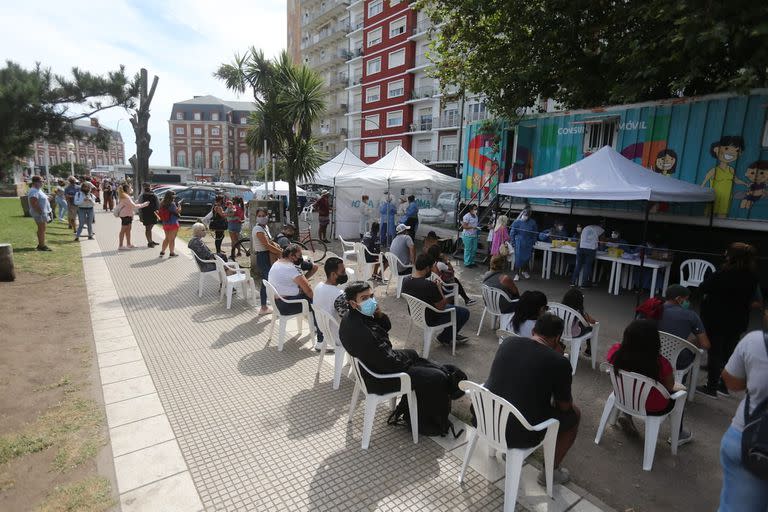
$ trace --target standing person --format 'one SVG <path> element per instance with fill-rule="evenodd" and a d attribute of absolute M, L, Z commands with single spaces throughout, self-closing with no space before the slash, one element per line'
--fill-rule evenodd
<path fill-rule="evenodd" d="M 415 245 L 413 239 L 409 236 L 407 232 L 410 228 L 404 224 L 400 223 L 396 229 L 397 235 L 392 241 L 390 250 L 403 264 L 397 263 L 398 269 L 392 268 L 393 276 L 395 272 L 399 275 L 407 275 L 411 273 L 412 267 L 415 260 Z"/>
<path fill-rule="evenodd" d="M 491 255 L 495 256 L 500 254 L 507 249 L 501 249 L 506 246 L 510 239 L 507 226 L 508 222 L 508 217 L 505 215 L 500 215 L 497 219 L 494 227 L 492 231 L 492 236 Z"/>
<path fill-rule="evenodd" d="M 584 301 L 584 296 L 582 292 L 576 288 L 572 288 L 567 291 L 563 297 L 561 303 L 575 310 L 583 316 L 587 323 L 583 324 L 580 320 L 575 320 L 571 326 L 565 326 L 570 334 L 570 337 L 576 338 L 586 334 L 592 331 L 594 325 L 598 322 L 585 310 Z M 591 340 L 587 340 L 585 351 L 586 356 L 591 356 Z"/>
<path fill-rule="evenodd" d="M 92 226 L 93 222 L 95 202 L 95 197 L 91 192 L 92 186 L 90 182 L 83 180 L 80 189 L 75 196 L 74 202 L 78 209 L 78 227 L 75 236 L 75 241 L 79 241 L 83 228 L 87 226 L 89 240 L 93 239 L 93 230 Z"/>
<path fill-rule="evenodd" d="M 118 250 L 123 250 L 135 248 L 131 241 L 131 230 L 135 209 L 147 207 L 149 203 L 147 202 L 136 204 L 131 197 L 132 191 L 130 185 L 126 183 L 121 186 L 119 190 L 119 198 L 117 206 L 117 211 L 118 215 L 121 220 L 121 228 L 119 234 L 119 243 Z"/>
<path fill-rule="evenodd" d="M 227 229 L 227 222 L 225 210 L 224 195 L 217 194 L 212 209 L 212 218 L 209 225 L 210 229 L 214 231 L 215 237 L 215 253 L 222 253 L 221 247 L 224 237 L 224 233 Z"/>
<path fill-rule="evenodd" d="M 528 337 L 532 336 L 533 328 L 538 318 L 545 314 L 548 308 L 547 303 L 547 297 L 543 292 L 534 290 L 529 290 L 522 293 L 518 302 L 512 322 L 513 332 L 522 337 Z"/>
<path fill-rule="evenodd" d="M 174 203 L 175 195 L 175 191 L 167 191 L 164 196 L 158 211 L 158 216 L 162 223 L 165 236 L 161 247 L 161 251 L 158 257 L 162 258 L 165 254 L 166 249 L 170 249 L 169 257 L 175 257 L 179 255 L 175 253 L 175 241 L 179 227 L 179 217 L 181 213 L 181 206 Z"/>
<path fill-rule="evenodd" d="M 64 222 L 64 218 L 68 211 L 68 204 L 65 195 L 65 187 L 66 185 L 63 179 L 57 180 L 57 185 L 55 189 L 55 200 L 58 211 L 58 218 L 59 222 Z"/>
<path fill-rule="evenodd" d="M 235 197 L 226 209 L 227 228 L 229 232 L 231 243 L 231 252 L 230 257 L 233 261 L 235 257 L 235 247 L 239 240 L 243 222 L 245 217 L 243 201 L 241 197 Z M 241 253 L 238 249 L 238 257 Z"/>
<path fill-rule="evenodd" d="M 105 178 L 102 182 L 103 198 L 103 211 L 112 211 L 114 207 L 114 202 L 112 192 L 113 186 L 109 178 Z M 144 184 L 148 187 L 149 183 Z"/>
<path fill-rule="evenodd" d="M 382 202 L 379 208 L 380 218 L 380 236 L 381 246 L 388 247 L 394 237 L 395 229 L 395 225 L 394 221 L 396 212 L 396 208 L 392 201 L 392 195 L 386 192 L 383 197 Z"/>
<path fill-rule="evenodd" d="M 584 288 L 592 288 L 591 278 L 593 266 L 596 258 L 597 250 L 600 240 L 605 232 L 603 220 L 600 225 L 592 224 L 588 225 L 581 230 L 577 249 L 576 262 L 573 275 L 571 281 L 571 286 L 578 286 L 580 285 Z M 577 226 L 577 232 L 580 230 Z"/>
<path fill-rule="evenodd" d="M 314 207 L 318 214 L 318 236 L 323 242 L 330 243 L 327 239 L 327 228 L 330 222 L 330 212 L 331 208 L 329 202 L 328 195 L 328 191 L 324 189 L 319 198 L 315 203 Z"/>
<path fill-rule="evenodd" d="M 157 197 L 152 191 L 149 183 L 145 182 L 143 185 L 143 192 L 140 198 L 141 202 L 148 204 L 141 209 L 140 216 L 141 221 L 145 229 L 145 237 L 147 241 L 147 246 L 151 248 L 159 244 L 153 241 L 152 231 L 154 226 L 157 222 L 157 217 L 156 213 L 159 209 L 159 201 Z M 106 203 L 107 193 L 105 189 L 105 201 Z M 111 200 L 111 192 L 110 194 L 110 202 Z"/>
<path fill-rule="evenodd" d="M 255 258 L 255 263 L 253 266 L 254 277 L 260 286 L 260 302 L 261 306 L 258 315 L 266 315 L 273 312 L 267 305 L 266 286 L 260 281 L 268 276 L 273 261 L 282 256 L 282 248 L 272 240 L 268 225 L 269 221 L 269 213 L 267 209 L 259 206 L 256 210 L 256 224 L 252 230 L 251 239 L 252 253 Z"/>
<path fill-rule="evenodd" d="M 716 398 L 718 394 L 728 396 L 728 391 L 720 376 L 724 365 L 729 359 L 739 339 L 748 327 L 750 308 L 758 305 L 761 301 L 757 271 L 757 252 L 754 246 L 746 243 L 737 242 L 730 245 L 725 254 L 725 260 L 720 269 L 713 273 L 709 273 L 699 288 L 703 296 L 701 307 L 701 317 L 711 345 L 708 355 L 708 370 L 707 385 L 698 387 L 697 391 L 711 398 Z"/>
<path fill-rule="evenodd" d="M 362 239 L 364 235 L 368 232 L 370 224 L 371 216 L 373 212 L 373 208 L 369 205 L 369 196 L 364 194 L 361 198 L 360 216 L 359 225 L 360 238 Z"/>
<path fill-rule="evenodd" d="M 765 402 L 768 397 L 768 339 L 764 331 L 753 331 L 745 336 L 738 344 L 728 361 L 721 375 L 729 391 L 746 391 L 746 397 L 741 400 L 730 425 L 722 439 L 720 449 L 720 460 L 723 471 L 723 481 L 718 512 L 763 512 L 768 510 L 768 481 L 762 479 L 746 467 L 742 458 L 743 431 L 747 422 L 757 419 L 756 409 L 762 406 L 765 415 Z"/>
<path fill-rule="evenodd" d="M 564 326 L 563 320 L 552 314 L 544 314 L 535 323 L 530 336 L 522 337 L 507 337 L 503 339 L 495 355 L 485 387 L 514 405 L 531 425 L 535 425 L 553 417 L 560 422 L 556 441 L 554 463 L 554 484 L 565 484 L 569 479 L 569 472 L 561 466 L 563 459 L 575 441 L 580 421 L 580 412 L 573 402 L 571 386 L 572 376 L 570 363 L 563 355 L 561 340 Z M 526 429 L 513 417 L 507 423 L 506 438 L 509 448 L 527 448 L 535 446 L 542 441 L 545 432 L 533 432 Z M 545 485 L 545 472 L 540 470 L 537 480 L 540 485 Z"/>
<path fill-rule="evenodd" d="M 416 239 L 419 222 L 418 216 L 419 208 L 414 195 L 410 195 L 408 198 L 408 205 L 406 209 L 405 216 L 406 217 L 405 224 L 410 227 L 409 234 L 414 241 Z"/>
<path fill-rule="evenodd" d="M 513 242 L 515 251 L 514 262 L 514 280 L 519 280 L 521 274 L 526 279 L 530 278 L 529 272 L 523 269 L 529 269 L 529 264 L 532 257 L 535 243 L 538 237 L 538 227 L 536 222 L 532 217 L 532 211 L 527 207 L 512 224 L 511 228 L 510 237 Z"/>
<path fill-rule="evenodd" d="M 49 198 L 42 190 L 43 181 L 41 176 L 36 175 L 31 178 L 30 189 L 28 193 L 29 209 L 33 219 L 36 223 L 37 229 L 36 233 L 38 242 L 36 249 L 39 251 L 48 251 L 52 250 L 46 244 L 46 234 L 47 224 L 50 220 L 51 208 Z"/>
<path fill-rule="evenodd" d="M 467 268 L 476 268 L 475 259 L 477 251 L 478 237 L 478 209 L 477 205 L 471 205 L 468 212 L 462 217 L 462 240 L 464 247 L 464 266 Z"/>
<path fill-rule="evenodd" d="M 75 196 L 78 190 L 75 177 L 71 175 L 68 179 L 68 185 L 65 189 L 65 198 L 67 202 L 67 215 L 69 228 L 72 229 L 73 233 L 76 232 L 77 226 L 76 227 L 77 211 L 78 209 L 74 202 Z"/>

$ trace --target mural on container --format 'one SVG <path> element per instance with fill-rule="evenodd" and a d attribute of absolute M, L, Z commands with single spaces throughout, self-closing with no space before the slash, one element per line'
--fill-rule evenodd
<path fill-rule="evenodd" d="M 480 201 L 487 199 L 495 195 L 498 186 L 500 154 L 498 147 L 494 146 L 495 134 L 479 134 L 469 139 L 467 165 L 463 175 L 462 192 L 462 197 L 467 200 Z"/>
<path fill-rule="evenodd" d="M 717 164 L 708 171 L 701 186 L 713 188 L 715 194 L 714 209 L 714 214 L 719 217 L 725 217 L 728 213 L 731 201 L 734 184 L 747 186 L 747 183 L 738 178 L 735 170 L 730 164 L 737 161 L 744 149 L 744 139 L 740 136 L 724 136 L 718 141 L 711 143 L 710 154 L 717 160 Z"/>
<path fill-rule="evenodd" d="M 765 190 L 768 185 L 768 160 L 761 160 L 750 164 L 745 174 L 746 180 L 749 182 L 747 191 L 740 204 L 741 209 L 751 210 L 754 204 L 765 195 Z"/>

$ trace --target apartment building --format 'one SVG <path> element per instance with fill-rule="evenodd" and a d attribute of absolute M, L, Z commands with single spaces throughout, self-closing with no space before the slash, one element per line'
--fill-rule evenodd
<path fill-rule="evenodd" d="M 81 140 L 75 139 L 65 141 L 60 144 L 48 144 L 41 139 L 34 142 L 31 146 L 32 153 L 31 158 L 34 162 L 36 168 L 45 169 L 46 163 L 50 166 L 72 162 L 81 164 L 91 168 L 100 165 L 125 164 L 125 148 L 121 135 L 118 131 L 100 126 L 98 118 L 94 117 L 88 119 L 74 121 L 75 129 L 86 136 L 95 134 L 100 127 L 110 130 L 111 138 L 109 149 L 105 151 L 97 147 L 85 138 Z M 73 147 L 68 146 L 73 143 Z"/>
<path fill-rule="evenodd" d="M 189 167 L 200 170 L 207 174 L 218 174 L 224 180 L 238 180 L 248 178 L 257 167 L 255 155 L 247 146 L 246 139 L 248 117 L 255 109 L 253 102 L 233 101 L 225 101 L 209 94 L 173 104 L 169 125 L 169 132 L 171 164 L 180 167 Z"/>

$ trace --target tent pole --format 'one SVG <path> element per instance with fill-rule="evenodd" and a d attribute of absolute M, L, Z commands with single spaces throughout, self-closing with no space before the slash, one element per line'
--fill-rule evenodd
<path fill-rule="evenodd" d="M 640 303 L 640 295 L 642 291 L 643 270 L 644 268 L 645 256 L 647 249 L 647 238 L 649 215 L 651 204 L 649 201 L 645 201 L 645 212 L 642 238 L 643 242 L 643 246 L 640 252 L 640 284 L 636 291 L 636 307 L 638 307 Z M 654 290 L 650 290 L 649 293 L 650 298 L 654 296 Z"/>
<path fill-rule="evenodd" d="M 331 241 L 336 237 L 336 208 L 337 206 L 335 202 L 336 196 L 336 188 L 335 186 L 336 176 L 334 176 L 333 181 L 333 189 L 332 200 L 333 204 L 332 213 L 332 236 Z"/>
<path fill-rule="evenodd" d="M 714 213 L 714 202 L 710 203 L 709 204 L 709 208 L 710 212 L 709 219 L 709 227 L 712 227 L 713 225 Z"/>

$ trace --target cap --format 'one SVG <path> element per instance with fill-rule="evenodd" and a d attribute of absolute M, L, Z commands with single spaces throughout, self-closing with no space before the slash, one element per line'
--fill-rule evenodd
<path fill-rule="evenodd" d="M 396 226 L 396 232 L 398 233 L 402 233 L 402 232 L 410 229 L 410 227 L 404 224 L 401 223 Z"/>
<path fill-rule="evenodd" d="M 686 297 L 690 296 L 690 290 L 686 287 L 679 284 L 673 284 L 668 287 L 665 292 L 665 299 L 670 300 L 680 296 Z"/>

